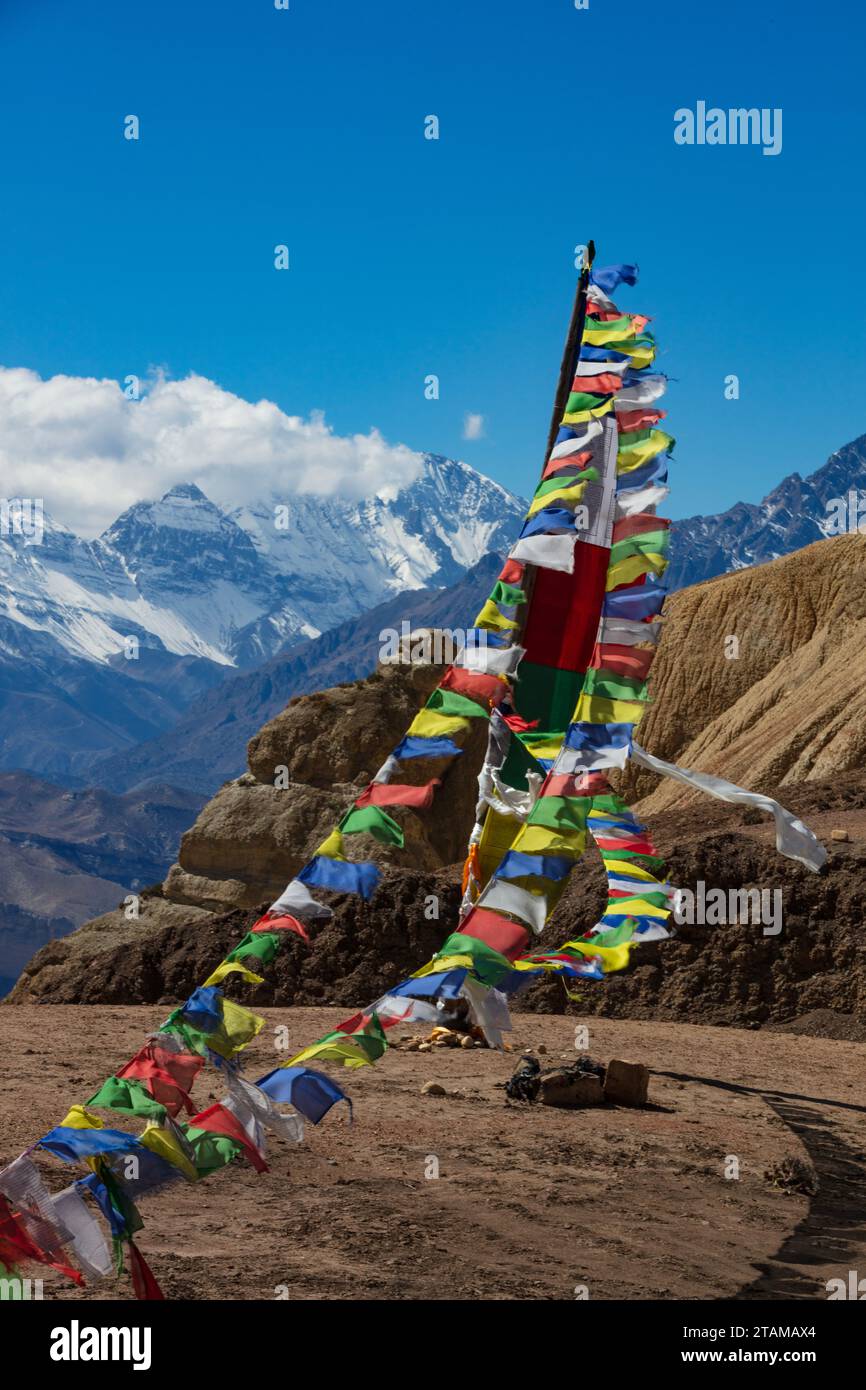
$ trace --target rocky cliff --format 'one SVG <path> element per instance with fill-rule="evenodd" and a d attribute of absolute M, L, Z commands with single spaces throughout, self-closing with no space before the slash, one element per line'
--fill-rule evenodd
<path fill-rule="evenodd" d="M 672 595 L 665 606 L 663 637 L 652 670 L 652 704 L 638 731 L 639 743 L 657 756 L 761 790 L 825 778 L 863 766 L 866 739 L 866 536 L 857 534 L 821 541 L 769 564 L 736 572 Z M 625 788 L 630 796 L 647 796 L 644 810 L 651 815 L 694 798 L 685 787 L 630 768 Z"/>

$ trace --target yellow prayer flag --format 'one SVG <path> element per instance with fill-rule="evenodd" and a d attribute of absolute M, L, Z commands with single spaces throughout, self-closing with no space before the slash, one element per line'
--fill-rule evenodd
<path fill-rule="evenodd" d="M 649 552 L 626 557 L 616 562 L 609 567 L 606 580 L 606 591 L 609 592 L 622 585 L 635 583 L 641 576 L 651 572 L 657 576 L 663 573 L 668 563 L 668 557 L 656 552 Z"/>
<path fill-rule="evenodd" d="M 584 851 L 586 844 L 586 830 L 579 830 L 563 833 L 541 825 L 524 825 L 516 837 L 512 846 L 513 850 L 527 854 L 554 854 L 563 853 L 577 857 Z"/>
<path fill-rule="evenodd" d="M 264 979 L 247 968 L 239 961 L 222 961 L 205 981 L 203 987 L 220 984 L 226 976 L 232 973 L 239 973 L 247 983 L 256 984 L 264 983 Z"/>
<path fill-rule="evenodd" d="M 545 739 L 540 739 L 531 735 L 525 735 L 519 739 L 528 753 L 536 760 L 542 759 L 546 761 L 555 760 L 561 752 L 564 734 L 552 735 Z"/>
<path fill-rule="evenodd" d="M 675 443 L 674 437 L 662 430 L 651 428 L 647 438 L 631 443 L 627 442 L 627 435 L 623 437 L 626 442 L 620 444 L 617 455 L 616 471 L 618 476 L 638 469 L 663 452 L 670 452 Z"/>
<path fill-rule="evenodd" d="M 433 710 L 424 708 L 418 713 L 408 728 L 407 735 L 411 736 L 428 737 L 447 736 L 465 730 L 469 728 L 469 721 L 466 717 L 445 715 Z"/>
<path fill-rule="evenodd" d="M 628 314 L 614 320 L 607 320 L 597 323 L 588 321 L 583 334 L 583 341 L 594 346 L 603 346 L 640 335 L 650 321 L 647 316 L 635 314 Z M 623 319 L 628 319 L 627 323 L 623 324 Z"/>
<path fill-rule="evenodd" d="M 610 900 L 607 909 L 608 913 L 622 913 L 638 917 L 650 917 L 665 919 L 671 915 L 671 909 L 650 903 L 642 898 L 635 898 L 623 899 L 619 898 Z"/>
<path fill-rule="evenodd" d="M 436 957 L 413 974 L 410 978 L 422 978 L 427 975 L 434 974 L 460 968 L 472 968 L 473 961 L 471 956 L 462 954 Z"/>
<path fill-rule="evenodd" d="M 332 859 L 345 860 L 342 832 L 336 827 L 317 848 L 313 857 L 324 856 Z"/>
<path fill-rule="evenodd" d="M 324 1040 L 311 1045 L 289 1061 L 281 1065 L 290 1067 L 300 1065 L 314 1059 L 340 1061 L 347 1067 L 354 1068 L 372 1064 L 371 1060 L 357 1043 L 353 1043 L 350 1038 L 339 1040 Z"/>
<path fill-rule="evenodd" d="M 185 1153 L 177 1137 L 170 1129 L 159 1126 L 154 1123 L 148 1123 L 140 1136 L 140 1141 L 144 1146 L 177 1169 L 190 1181 L 195 1182 L 199 1177 L 197 1170 Z"/>
<path fill-rule="evenodd" d="M 100 1129 L 105 1127 L 103 1120 L 82 1105 L 77 1104 L 72 1106 L 64 1119 L 61 1123 L 61 1127 L 79 1129 Z"/>
<path fill-rule="evenodd" d="M 616 723 L 627 723 L 638 724 L 646 711 L 647 706 L 644 702 L 614 699 L 593 695 L 581 694 L 574 712 L 573 721 L 597 724 Z"/>
<path fill-rule="evenodd" d="M 599 957 L 605 974 L 614 972 L 627 967 L 631 950 L 639 943 L 635 941 L 622 943 L 616 946 L 610 947 L 597 946 L 595 942 L 581 941 L 569 941 L 560 949 L 574 951 L 588 957 Z"/>
<path fill-rule="evenodd" d="M 568 426 L 586 423 L 594 419 L 601 417 L 614 409 L 614 395 L 600 405 L 586 410 L 565 413 L 562 418 L 562 424 Z"/>
<path fill-rule="evenodd" d="M 488 597 L 474 622 L 475 627 L 499 630 L 515 630 L 519 626 L 517 622 L 505 616 L 494 601 Z"/>
<path fill-rule="evenodd" d="M 660 881 L 648 870 L 631 860 L 620 860 L 608 858 L 606 850 L 605 855 L 605 867 L 608 874 L 612 876 L 623 875 L 639 879 L 648 885 L 657 883 L 661 887 Z"/>
<path fill-rule="evenodd" d="M 535 513 L 549 506 L 555 501 L 580 503 L 588 484 L 588 480 L 583 480 L 569 485 L 554 489 L 540 496 L 535 497 L 528 510 L 527 517 L 531 518 Z"/>
<path fill-rule="evenodd" d="M 207 1046 L 225 1059 L 229 1059 L 250 1042 L 264 1027 L 265 1020 L 226 998 L 222 998 L 222 1027 L 207 1035 Z"/>
<path fill-rule="evenodd" d="M 656 343 L 637 344 L 634 348 L 630 348 L 626 343 L 622 343 L 616 350 L 628 356 L 633 370 L 640 370 L 650 365 L 654 360 L 656 353 Z"/>

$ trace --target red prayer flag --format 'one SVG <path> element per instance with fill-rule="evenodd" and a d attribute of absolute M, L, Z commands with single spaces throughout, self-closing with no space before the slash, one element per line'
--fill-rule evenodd
<path fill-rule="evenodd" d="M 514 733 L 524 732 L 538 727 L 539 720 L 528 721 L 520 715 L 516 713 L 503 715 L 503 721 Z"/>
<path fill-rule="evenodd" d="M 221 1135 L 241 1144 L 249 1161 L 258 1173 L 269 1171 L 262 1154 L 254 1147 L 245 1131 L 235 1116 L 220 1103 L 215 1103 L 199 1114 L 192 1116 L 189 1123 L 191 1127 L 197 1128 Z"/>
<path fill-rule="evenodd" d="M 372 1014 L 366 1013 L 362 1010 L 338 1025 L 333 1031 L 351 1035 L 369 1026 L 373 1021 Z M 380 1026 L 384 1029 L 390 1028 L 402 1021 L 399 1016 L 391 1015 L 378 1016 Z M 409 1008 L 407 1004 L 407 1013 Z"/>
<path fill-rule="evenodd" d="M 659 517 L 649 513 L 643 513 L 624 518 L 614 523 L 612 535 L 612 543 L 629 538 L 635 535 L 669 528 L 671 523 L 668 519 Z"/>
<path fill-rule="evenodd" d="M 9 1204 L 4 1196 L 0 1193 L 0 1261 L 8 1268 L 15 1268 L 22 1263 L 33 1262 L 53 1268 L 82 1287 L 85 1282 L 81 1272 L 54 1258 L 55 1252 L 38 1245 Z"/>
<path fill-rule="evenodd" d="M 610 838 L 599 835 L 594 835 L 597 844 L 600 849 L 610 852 L 612 857 L 616 857 L 614 851 L 624 851 L 646 855 L 654 857 L 656 853 L 655 848 L 649 840 L 643 839 L 621 838 Z"/>
<path fill-rule="evenodd" d="M 576 471 L 580 471 L 592 461 L 593 455 L 592 450 L 588 450 L 570 454 L 562 457 L 551 457 L 546 464 L 542 477 L 542 482 L 559 473 L 572 473 Z"/>
<path fill-rule="evenodd" d="M 545 779 L 540 790 L 540 796 L 570 797 L 607 794 L 610 786 L 603 772 L 576 774 L 560 774 L 550 773 Z"/>
<path fill-rule="evenodd" d="M 310 938 L 302 923 L 291 915 L 283 914 L 271 916 L 266 914 L 250 928 L 251 933 L 284 930 L 293 931 L 309 943 Z"/>
<path fill-rule="evenodd" d="M 462 695 L 474 700 L 486 708 L 492 703 L 497 703 L 509 694 L 509 686 L 497 676 L 453 666 L 448 669 L 440 683 L 440 688 Z"/>
<path fill-rule="evenodd" d="M 422 785 L 411 785 L 376 783 L 371 783 L 357 799 L 354 806 L 361 808 L 368 806 L 398 806 L 421 809 L 428 809 L 432 804 L 436 788 L 441 785 L 439 778 Z"/>
<path fill-rule="evenodd" d="M 607 395 L 614 394 L 622 389 L 622 380 L 619 374 L 602 372 L 594 376 L 576 376 L 572 386 L 572 392 Z"/>
<path fill-rule="evenodd" d="M 540 568 L 536 569 L 533 596 L 522 639 L 525 650 L 524 664 L 547 666 L 570 672 L 586 671 L 598 631 L 598 615 L 605 596 L 609 551 L 601 546 L 577 543 L 574 550 L 574 570 L 572 574 Z"/>
<path fill-rule="evenodd" d="M 197 1054 L 185 1052 L 177 1053 L 163 1047 L 153 1041 L 149 1041 L 116 1073 L 116 1077 L 145 1081 L 150 1093 L 158 1103 L 163 1105 L 174 1119 L 183 1107 L 191 1114 L 195 1107 L 189 1095 L 196 1078 L 205 1060 Z"/>
<path fill-rule="evenodd" d="M 525 565 L 521 562 L 510 558 L 507 559 L 498 578 L 504 583 L 517 586 L 521 585 L 525 572 Z"/>
<path fill-rule="evenodd" d="M 598 644 L 594 651 L 591 664 L 592 668 L 608 670 L 622 676 L 645 680 L 656 653 L 654 648 L 640 648 L 612 643 Z"/>
<path fill-rule="evenodd" d="M 144 1301 L 151 1301 L 164 1300 L 164 1296 L 152 1272 L 140 1251 L 130 1238 L 128 1245 L 133 1286 L 137 1299 Z"/>
<path fill-rule="evenodd" d="M 508 919 L 489 909 L 473 907 L 457 931 L 483 942 L 509 959 L 514 959 L 524 951 L 529 942 L 529 934 L 521 925 Z"/>
<path fill-rule="evenodd" d="M 652 428 L 661 420 L 666 417 L 667 411 L 641 407 L 626 411 L 616 411 L 616 420 L 619 432 L 623 433 Z"/>

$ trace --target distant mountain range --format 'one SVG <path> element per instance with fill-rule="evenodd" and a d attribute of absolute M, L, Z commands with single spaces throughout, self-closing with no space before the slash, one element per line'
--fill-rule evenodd
<path fill-rule="evenodd" d="M 226 515 L 193 484 L 177 485 L 159 501 L 135 503 L 98 540 L 83 540 L 47 517 L 41 544 L 32 544 L 15 535 L 0 536 L 0 770 L 22 769 L 75 785 L 90 781 L 97 762 L 125 752 L 171 728 L 191 701 L 217 685 L 233 669 L 255 668 L 294 644 L 354 618 L 402 590 L 451 586 L 489 550 L 507 550 L 525 511 L 525 502 L 463 463 L 427 454 L 419 477 L 392 497 L 353 502 L 310 495 L 262 499 Z"/>
<path fill-rule="evenodd" d="M 797 473 L 790 474 L 758 504 L 738 503 L 725 513 L 693 517 L 675 522 L 672 528 L 671 559 L 666 579 L 673 590 L 732 571 L 778 558 L 833 534 L 834 510 L 827 505 L 834 499 L 847 499 L 850 491 L 866 493 L 866 434 L 837 450 L 822 467 L 804 479 Z"/>
<path fill-rule="evenodd" d="M 404 620 L 413 628 L 465 628 L 470 623 L 488 595 L 502 566 L 502 555 L 488 554 L 457 583 L 442 590 L 423 589 L 400 594 L 357 618 L 341 624 L 315 639 L 300 643 L 252 671 L 235 674 L 193 701 L 173 728 L 127 752 L 106 759 L 94 766 L 92 775 L 99 784 L 118 791 L 144 787 L 151 781 L 172 780 L 204 796 L 212 795 L 221 784 L 244 770 L 247 741 L 293 697 L 368 676 L 378 663 L 382 631 L 391 628 L 399 632 Z"/>
<path fill-rule="evenodd" d="M 145 792 L 117 796 L 101 789 L 71 790 L 56 786 L 25 773 L 0 773 L 0 995 L 6 991 L 35 950 L 50 940 L 63 936 L 90 918 L 118 905 L 127 895 L 160 881 L 176 854 L 180 836 L 197 814 L 204 798 L 166 786 L 150 785 Z"/>

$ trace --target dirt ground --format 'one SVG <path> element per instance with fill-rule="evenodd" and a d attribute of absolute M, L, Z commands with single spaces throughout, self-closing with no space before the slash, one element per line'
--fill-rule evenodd
<path fill-rule="evenodd" d="M 391 1051 L 374 1067 L 338 1073 L 355 1101 L 355 1124 L 340 1105 L 296 1147 L 272 1139 L 264 1176 L 238 1163 L 193 1187 L 182 1182 L 142 1200 L 141 1246 L 168 1298 L 189 1300 L 320 1299 L 574 1299 L 583 1285 L 591 1299 L 823 1299 L 827 1279 L 866 1272 L 866 1044 L 726 1028 L 589 1018 L 589 1052 L 603 1062 L 617 1056 L 644 1061 L 652 1070 L 649 1108 L 568 1111 L 509 1103 L 501 1087 L 517 1058 L 480 1050 Z M 146 1007 L 21 1006 L 0 1011 L 0 1167 L 63 1118 L 68 1104 L 86 1099 L 163 1018 L 159 1009 Z M 344 1009 L 266 1009 L 268 1026 L 244 1055 L 252 1079 L 340 1022 Z M 513 1048 L 544 1047 L 543 1064 L 574 1057 L 576 1018 L 516 1015 Z M 819 1180 L 817 1196 L 785 1192 L 766 1180 L 764 1171 L 789 1155 L 811 1159 Z M 132 1297 L 126 1277 L 76 1290 L 48 1273 L 45 1297 L 82 1299 Z M 201 1107 L 220 1097 L 219 1077 L 207 1070 L 195 1088 Z M 48 1156 L 39 1163 L 54 1188 L 69 1182 L 70 1169 Z M 291 1053 L 274 1051 L 277 1026 L 287 1026 Z M 442 1083 L 446 1098 L 419 1094 L 427 1079 Z M 731 1156 L 739 1160 L 739 1179 L 724 1176 Z"/>

